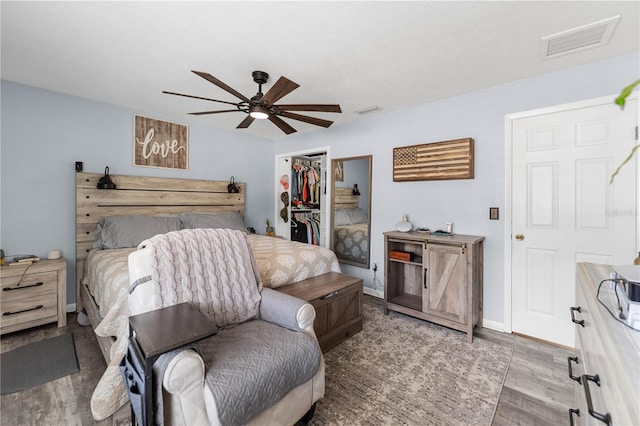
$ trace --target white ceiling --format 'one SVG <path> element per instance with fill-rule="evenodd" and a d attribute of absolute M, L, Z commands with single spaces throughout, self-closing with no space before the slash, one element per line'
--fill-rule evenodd
<path fill-rule="evenodd" d="M 354 111 L 377 104 L 380 109 L 364 116 L 370 116 L 638 50 L 640 46 L 640 2 L 526 1 L 493 2 L 437 1 L 242 2 L 24 2 L 1 1 L 1 73 L 2 79 L 128 107 L 139 112 L 159 114 L 231 129 L 246 117 L 240 112 L 194 117 L 187 112 L 229 108 L 225 105 L 161 94 L 166 90 L 237 102 L 236 98 L 189 71 L 206 71 L 250 98 L 258 90 L 250 75 L 253 70 L 264 70 L 272 76 L 263 93 L 281 74 L 301 85 L 279 103 L 339 103 L 343 114 L 315 113 L 307 114 L 336 121 L 334 126 L 363 117 Z M 541 37 L 621 14 L 621 18 L 608 45 L 552 59 L 541 60 Z M 271 139 L 286 137 L 278 128 L 266 120 L 254 122 L 250 128 L 238 131 Z M 300 132 L 325 131 L 319 127 L 287 119 Z"/>

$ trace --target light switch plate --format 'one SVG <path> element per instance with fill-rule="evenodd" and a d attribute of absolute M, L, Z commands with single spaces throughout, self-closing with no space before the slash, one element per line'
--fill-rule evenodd
<path fill-rule="evenodd" d="M 490 210 L 489 217 L 490 220 L 499 220 L 499 208 L 497 207 L 492 207 L 488 210 Z"/>

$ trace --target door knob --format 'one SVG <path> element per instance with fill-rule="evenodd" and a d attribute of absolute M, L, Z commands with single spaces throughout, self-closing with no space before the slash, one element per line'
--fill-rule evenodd
<path fill-rule="evenodd" d="M 525 238 L 523 234 L 516 234 L 515 239 L 519 241 L 525 240 L 523 239 Z"/>

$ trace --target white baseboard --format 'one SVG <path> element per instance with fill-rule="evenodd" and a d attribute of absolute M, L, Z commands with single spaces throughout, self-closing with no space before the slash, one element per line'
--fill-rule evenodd
<path fill-rule="evenodd" d="M 504 324 L 499 322 L 485 319 L 483 319 L 483 328 L 486 328 L 501 332 L 505 332 L 505 329 Z"/>
<path fill-rule="evenodd" d="M 76 303 L 71 303 L 73 304 L 67 304 L 66 307 L 66 312 L 75 312 L 76 310 Z"/>
<path fill-rule="evenodd" d="M 384 292 L 380 290 L 376 290 L 369 287 L 363 287 L 363 293 L 369 295 L 379 298 L 384 298 Z"/>

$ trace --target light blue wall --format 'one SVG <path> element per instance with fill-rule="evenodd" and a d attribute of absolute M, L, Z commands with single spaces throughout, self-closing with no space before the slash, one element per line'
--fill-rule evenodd
<path fill-rule="evenodd" d="M 75 161 L 84 161 L 84 171 L 101 173 L 108 164 L 112 175 L 136 175 L 199 179 L 229 180 L 232 174 L 238 182 L 246 182 L 246 223 L 262 231 L 265 214 L 274 210 L 272 191 L 274 145 L 272 141 L 243 134 L 239 131 L 215 128 L 189 122 L 187 117 L 172 117 L 160 116 L 150 111 L 135 111 L 116 106 L 8 82 L 2 80 L 1 93 L 1 168 L 0 245 L 7 254 L 33 253 L 43 257 L 51 249 L 61 249 L 68 262 L 68 303 L 75 303 Z M 175 171 L 166 169 L 134 167 L 132 158 L 133 132 L 133 113 L 189 124 L 189 171 Z"/>
<path fill-rule="evenodd" d="M 325 131 L 290 136 L 277 142 L 276 153 L 330 146 L 332 158 L 373 154 L 371 265 L 379 264 L 378 277 L 382 283 L 384 261 L 383 232 L 391 230 L 406 212 L 414 225 L 438 229 L 451 220 L 455 233 L 485 236 L 484 267 L 484 318 L 496 325 L 504 323 L 504 220 L 489 221 L 489 207 L 498 207 L 504 212 L 505 189 L 505 134 L 505 115 L 522 111 L 603 96 L 616 95 L 621 88 L 640 77 L 640 52 L 635 53 L 510 83 L 393 112 L 378 112 L 350 124 L 333 126 Z M 475 138 L 475 179 L 469 180 L 431 181 L 394 183 L 392 179 L 392 149 L 396 147 L 463 138 Z M 364 278 L 366 286 L 373 288 L 373 271 L 343 265 L 343 272 Z M 382 291 L 381 284 L 377 283 L 376 290 Z"/>
<path fill-rule="evenodd" d="M 137 111 L 2 81 L 1 146 L 0 246 L 8 253 L 33 253 L 44 256 L 49 249 L 61 248 L 72 266 L 75 259 L 75 220 L 74 161 L 83 161 L 87 172 L 101 172 L 107 164 L 113 174 L 126 174 L 226 180 L 231 175 L 247 183 L 247 223 L 261 230 L 266 212 L 274 212 L 273 196 L 274 154 L 300 151 L 328 145 L 334 158 L 373 154 L 371 262 L 379 265 L 377 291 L 381 293 L 383 272 L 383 232 L 389 230 L 407 213 L 415 226 L 438 228 L 448 221 L 454 222 L 454 233 L 485 235 L 484 278 L 484 317 L 495 324 L 503 323 L 504 303 L 504 222 L 488 220 L 488 208 L 497 206 L 504 210 L 505 141 L 504 126 L 506 114 L 618 93 L 620 88 L 640 77 L 640 52 L 622 56 L 392 112 L 381 111 L 351 123 L 308 134 L 290 135 L 274 143 L 231 130 L 217 129 L 197 124 L 190 124 L 190 168 L 188 172 L 132 167 L 132 116 L 133 112 L 188 124 L 186 117 L 163 117 L 148 111 Z M 401 146 L 455 139 L 466 137 L 475 138 L 475 180 L 393 183 L 392 178 L 392 148 Z M 367 286 L 373 288 L 373 271 L 343 265 L 343 272 L 364 278 Z M 74 267 L 69 266 L 69 304 L 74 301 Z"/>

